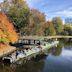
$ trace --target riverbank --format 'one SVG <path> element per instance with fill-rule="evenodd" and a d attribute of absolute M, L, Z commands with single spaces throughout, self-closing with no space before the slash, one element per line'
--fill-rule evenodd
<path fill-rule="evenodd" d="M 27 59 L 28 57 L 28 59 L 32 57 L 34 57 L 42 52 L 44 53 L 44 50 L 47 50 L 54 46 L 55 46 L 60 42 L 58 41 L 53 41 L 50 43 L 45 41 L 45 43 L 43 40 L 42 44 L 29 49 L 25 49 L 25 48 L 19 51 L 20 50 L 18 50 L 10 55 L 8 56 L 3 57 L 2 59 L 3 61 L 7 60 L 5 61 L 10 61 L 10 63 L 13 63 L 19 61 L 19 60 L 24 58 Z"/>
<path fill-rule="evenodd" d="M 5 56 L 10 54 L 16 50 L 16 47 L 15 47 L 8 45 L 0 43 L 0 58 L 1 58 Z"/>
<path fill-rule="evenodd" d="M 63 42 L 61 41 L 59 41 L 59 45 L 58 43 L 57 47 L 54 47 L 47 50 L 44 52 L 47 52 L 47 55 L 44 55 L 44 58 L 43 55 L 37 55 L 36 57 L 29 60 L 26 60 L 26 61 L 23 59 L 22 59 L 19 61 L 15 63 L 9 64 L 5 64 L 1 62 L 0 63 L 0 72 L 35 72 L 33 71 L 37 72 L 41 71 L 39 72 L 48 72 L 46 71 L 51 72 L 72 72 L 72 42 L 71 45 L 68 41 L 66 44 L 63 40 Z"/>

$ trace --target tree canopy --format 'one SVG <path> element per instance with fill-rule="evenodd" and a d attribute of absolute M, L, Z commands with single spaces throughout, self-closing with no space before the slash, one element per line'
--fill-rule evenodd
<path fill-rule="evenodd" d="M 25 34 L 32 35 L 43 35 L 43 33 L 42 24 L 45 23 L 45 17 L 44 13 L 42 13 L 39 11 L 35 9 L 31 9 L 30 11 L 29 22 L 28 26 L 27 26 L 24 28 L 23 28 L 22 32 L 23 30 L 27 33 Z"/>
<path fill-rule="evenodd" d="M 44 32 L 45 32 L 45 36 L 46 36 L 50 35 L 49 36 L 53 35 L 51 36 L 56 35 L 56 32 L 54 27 L 52 23 L 53 22 L 48 22 L 50 21 L 46 22 L 46 23 L 45 27 L 46 25 Z"/>
<path fill-rule="evenodd" d="M 0 42 L 9 43 L 9 42 L 13 43 L 17 41 L 18 40 L 18 36 L 13 26 L 13 25 L 4 13 L 0 12 Z"/>
<path fill-rule="evenodd" d="M 57 34 L 61 34 L 63 31 L 63 23 L 60 17 L 54 17 L 52 20 L 52 22 L 55 28 Z"/>
<path fill-rule="evenodd" d="M 40 37 L 40 35 L 44 36 L 45 34 L 45 36 L 52 35 L 63 35 L 68 34 L 66 35 L 71 35 L 72 29 L 72 28 L 67 27 L 63 25 L 63 22 L 61 18 L 59 17 L 53 17 L 51 21 L 46 21 L 45 14 L 36 9 L 30 9 L 27 4 L 26 1 L 22 0 L 4 0 L 2 8 L 2 11 L 6 13 L 9 19 L 13 22 L 14 26 L 15 27 L 17 32 L 20 34 L 24 34 L 25 33 L 27 35 L 39 35 Z"/>
<path fill-rule="evenodd" d="M 21 32 L 20 31 L 20 30 L 29 24 L 29 16 L 30 12 L 28 7 L 25 1 L 21 0 L 12 0 L 12 4 L 9 9 L 7 13 L 8 16 L 14 24 L 15 28 L 16 26 L 17 31 Z"/>

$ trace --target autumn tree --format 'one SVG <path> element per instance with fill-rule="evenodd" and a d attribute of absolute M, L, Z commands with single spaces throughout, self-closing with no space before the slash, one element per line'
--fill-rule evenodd
<path fill-rule="evenodd" d="M 9 4 L 7 0 L 4 0 L 3 3 L 0 3 L 0 7 L 1 11 L 6 12 L 7 12 L 8 8 L 9 8 Z"/>
<path fill-rule="evenodd" d="M 72 36 L 72 26 L 70 25 L 65 24 L 64 27 L 64 35 L 68 35 Z"/>
<path fill-rule="evenodd" d="M 42 35 L 43 32 L 41 31 L 43 31 L 42 26 L 42 25 L 45 21 L 45 17 L 44 13 L 41 12 L 36 9 L 31 9 L 30 11 L 29 24 L 27 28 L 28 29 L 29 29 L 31 35 Z M 25 29 L 25 31 L 26 31 L 26 30 Z"/>
<path fill-rule="evenodd" d="M 9 43 L 9 42 L 13 43 L 17 41 L 18 39 L 18 35 L 16 33 L 12 23 L 10 21 L 4 13 L 0 12 L 0 43 L 3 43 L 1 42 L 5 43 Z"/>
<path fill-rule="evenodd" d="M 52 22 L 55 28 L 57 34 L 61 34 L 63 31 L 63 23 L 60 17 L 54 17 L 52 20 Z"/>
<path fill-rule="evenodd" d="M 56 35 L 56 32 L 53 24 L 51 23 L 53 22 L 49 22 L 49 21 L 45 23 L 45 27 L 44 30 L 45 36 L 49 36 L 48 35 L 52 36 Z"/>
<path fill-rule="evenodd" d="M 23 28 L 29 24 L 29 16 L 30 12 L 29 14 L 29 9 L 25 1 L 23 0 L 12 0 L 12 3 L 10 4 L 12 4 L 9 9 L 7 13 L 8 16 L 14 24 L 14 25 L 16 28 L 18 32 L 20 32 L 22 28 Z"/>

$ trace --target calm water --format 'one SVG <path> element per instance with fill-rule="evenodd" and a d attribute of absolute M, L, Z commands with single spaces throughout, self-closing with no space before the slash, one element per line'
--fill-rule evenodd
<path fill-rule="evenodd" d="M 27 63 L 23 63 L 23 60 L 22 63 L 21 62 L 14 64 L 9 64 L 11 65 L 5 64 L 4 64 L 0 62 L 0 72 L 72 72 L 72 48 L 71 44 L 66 43 L 64 44 L 62 43 L 58 45 L 59 46 L 55 48 L 55 47 L 47 51 L 48 55 L 46 56 L 41 56 L 26 62 Z"/>

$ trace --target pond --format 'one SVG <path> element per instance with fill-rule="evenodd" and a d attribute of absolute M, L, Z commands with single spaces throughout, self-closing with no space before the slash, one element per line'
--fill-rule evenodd
<path fill-rule="evenodd" d="M 0 72 L 72 72 L 72 45 L 69 43 L 60 42 L 60 44 L 56 47 L 54 47 L 47 51 L 47 55 L 45 55 L 39 56 L 35 58 L 28 61 L 25 62 L 27 63 L 22 62 L 21 64 L 21 62 L 13 64 L 5 64 L 0 62 Z"/>

